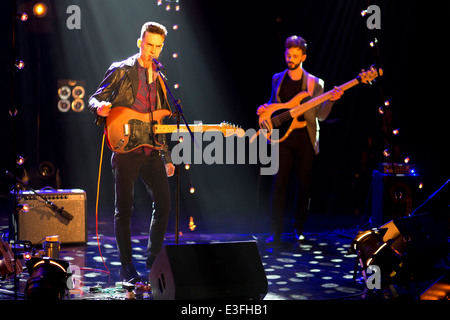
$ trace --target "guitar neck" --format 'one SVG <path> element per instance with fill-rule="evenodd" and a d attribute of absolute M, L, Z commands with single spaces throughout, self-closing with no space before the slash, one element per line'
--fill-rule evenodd
<path fill-rule="evenodd" d="M 190 124 L 189 127 L 190 128 L 192 132 L 203 132 L 209 130 L 221 130 L 221 126 L 219 125 L 214 125 L 194 124 Z M 177 125 L 161 125 L 159 124 L 154 126 L 154 133 L 156 134 L 160 134 L 171 133 L 177 131 Z M 180 125 L 180 132 L 188 132 L 187 126 L 185 125 Z"/>
<path fill-rule="evenodd" d="M 298 106 L 291 109 L 290 113 L 293 118 L 298 116 L 320 104 L 328 100 L 332 97 L 332 90 L 329 91 L 302 104 Z M 358 77 L 354 79 L 345 83 L 338 87 L 339 88 L 344 91 L 349 89 L 355 86 L 360 83 L 361 79 Z"/>

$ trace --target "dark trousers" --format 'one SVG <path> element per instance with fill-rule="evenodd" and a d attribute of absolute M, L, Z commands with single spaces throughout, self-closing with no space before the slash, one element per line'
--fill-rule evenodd
<path fill-rule="evenodd" d="M 114 227 L 116 240 L 119 253 L 120 261 L 123 265 L 128 264 L 132 262 L 131 230 L 131 219 L 133 207 L 134 183 L 140 176 L 153 200 L 153 206 L 152 211 L 149 207 L 149 217 L 151 214 L 148 243 L 148 254 L 157 255 L 161 250 L 168 223 L 170 207 L 170 193 L 168 180 L 163 159 L 161 157 L 158 152 L 154 151 L 149 155 L 142 153 L 133 152 L 125 154 L 114 154 L 111 160 L 113 173 L 115 180 L 115 204 Z"/>
<path fill-rule="evenodd" d="M 293 227 L 299 233 L 303 233 L 304 225 L 306 220 L 309 207 L 311 178 L 314 158 L 315 154 L 308 134 L 306 128 L 294 130 L 287 139 L 279 144 L 279 172 L 274 176 L 272 185 L 271 222 L 271 230 L 275 237 L 279 237 L 283 230 L 283 222 L 286 210 L 289 190 L 289 185 L 291 177 L 296 178 L 297 182 L 296 201 L 296 207 L 294 213 L 294 220 Z"/>

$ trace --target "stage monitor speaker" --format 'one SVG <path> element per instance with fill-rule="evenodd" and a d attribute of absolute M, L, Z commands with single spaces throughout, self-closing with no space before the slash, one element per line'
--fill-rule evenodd
<path fill-rule="evenodd" d="M 157 257 L 150 271 L 150 283 L 152 287 L 152 293 L 155 300 L 195 300 L 200 299 L 204 300 L 215 299 L 263 299 L 267 293 L 268 283 L 255 241 L 235 242 L 207 244 L 171 245 L 165 246 Z"/>
<path fill-rule="evenodd" d="M 14 240 L 16 234 L 16 239 L 22 241 L 29 241 L 33 244 L 38 244 L 41 240 L 47 236 L 58 235 L 61 244 L 87 243 L 87 224 L 86 201 L 86 195 L 85 191 L 78 189 L 65 189 L 51 190 L 44 189 L 35 191 L 40 195 L 73 217 L 71 221 L 55 210 L 43 199 L 31 191 L 21 191 L 18 195 L 17 205 L 27 204 L 30 207 L 28 212 L 18 211 L 10 220 L 10 237 Z M 14 194 L 10 193 L 10 203 L 14 205 Z"/>
<path fill-rule="evenodd" d="M 419 188 L 420 180 L 420 176 L 413 174 L 399 174 L 395 175 L 391 174 L 386 174 L 376 170 L 373 172 L 372 189 L 372 224 L 374 227 L 378 227 L 387 222 L 411 214 L 420 202 L 422 196 Z"/>
<path fill-rule="evenodd" d="M 393 248 L 396 252 L 402 255 L 406 266 L 412 270 L 419 270 L 432 265 L 449 254 L 448 231 L 448 224 L 449 214 L 446 212 L 431 212 L 394 219 L 379 228 L 387 230 L 382 240 L 386 242 L 390 241 Z"/>

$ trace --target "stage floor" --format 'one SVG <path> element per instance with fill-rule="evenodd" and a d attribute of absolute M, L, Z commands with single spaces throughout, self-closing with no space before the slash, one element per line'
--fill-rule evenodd
<path fill-rule="evenodd" d="M 282 243 L 277 246 L 270 246 L 265 243 L 266 234 L 220 233 L 212 233 L 186 232 L 179 236 L 178 244 L 192 244 L 243 241 L 256 241 L 261 260 L 268 282 L 268 291 L 263 300 L 347 300 L 392 299 L 392 292 L 388 290 L 378 292 L 376 296 L 369 296 L 359 267 L 354 277 L 356 255 L 348 253 L 348 249 L 358 230 L 354 228 L 348 229 L 323 230 L 316 232 L 305 233 L 306 239 L 301 242 L 296 242 L 290 233 L 283 234 Z M 94 224 L 88 228 L 88 243 L 80 245 L 61 246 L 60 259 L 69 262 L 74 275 L 74 283 L 75 287 L 67 298 L 71 300 L 125 300 L 127 296 L 118 274 L 120 265 L 110 222 L 102 222 L 99 227 L 100 232 L 98 243 Z M 444 260 L 434 267 L 428 278 L 415 283 L 408 288 L 396 287 L 397 292 L 408 299 L 418 299 L 425 290 L 450 269 Z M 145 268 L 147 236 L 144 231 L 135 231 L 132 236 L 133 246 L 133 257 L 137 270 L 143 278 L 148 279 L 149 270 Z M 28 272 L 24 271 L 20 274 L 17 288 L 17 295 L 14 295 L 14 281 L 8 279 L 0 282 L 0 300 L 22 300 L 26 282 L 29 277 Z M 154 300 L 151 291 L 147 286 L 140 286 L 134 292 L 137 300 Z M 175 245 L 175 234 L 169 232 L 166 236 L 164 245 Z M 101 254 L 98 245 L 99 241 Z"/>

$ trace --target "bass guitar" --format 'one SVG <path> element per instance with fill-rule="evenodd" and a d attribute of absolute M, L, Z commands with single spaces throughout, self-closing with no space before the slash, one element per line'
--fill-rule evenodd
<path fill-rule="evenodd" d="M 269 141 L 276 142 L 281 142 L 285 140 L 294 129 L 306 127 L 306 121 L 300 121 L 299 117 L 307 111 L 324 102 L 330 99 L 332 96 L 331 90 L 323 94 L 307 101 L 309 94 L 308 92 L 301 92 L 289 101 L 285 103 L 276 103 L 268 105 L 264 112 L 259 115 L 259 124 L 260 130 L 266 137 Z M 382 75 L 383 71 L 372 67 L 369 71 L 364 71 L 354 79 L 338 87 L 344 91 L 353 87 L 360 83 L 369 83 L 377 77 Z M 273 129 L 279 129 L 279 139 L 275 140 L 271 138 Z"/>
<path fill-rule="evenodd" d="M 164 146 L 157 142 L 156 135 L 161 134 L 170 133 L 178 131 L 177 125 L 167 125 L 161 124 L 161 120 L 172 113 L 168 110 L 162 109 L 149 113 L 141 113 L 126 107 L 113 107 L 106 119 L 106 128 L 107 144 L 110 149 L 117 153 L 128 153 L 142 146 L 148 146 L 156 150 L 161 150 Z M 223 122 L 221 124 L 215 125 L 194 124 L 189 126 L 192 132 L 203 132 L 211 130 L 222 132 L 226 136 L 230 136 L 234 134 L 242 138 L 245 134 L 243 129 L 234 125 Z M 185 125 L 180 125 L 180 133 L 189 131 Z"/>

